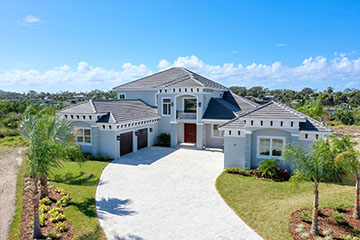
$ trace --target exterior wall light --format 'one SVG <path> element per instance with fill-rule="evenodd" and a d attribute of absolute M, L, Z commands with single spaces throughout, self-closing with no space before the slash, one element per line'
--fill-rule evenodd
<path fill-rule="evenodd" d="M 201 107 L 201 102 L 199 102 L 198 105 L 198 107 Z"/>
<path fill-rule="evenodd" d="M 148 129 L 151 131 L 149 132 L 153 132 L 153 128 Z"/>

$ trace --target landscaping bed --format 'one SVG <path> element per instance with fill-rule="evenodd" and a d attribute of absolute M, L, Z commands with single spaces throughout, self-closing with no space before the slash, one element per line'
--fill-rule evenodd
<path fill-rule="evenodd" d="M 327 239 L 354 239 L 358 240 L 359 238 L 353 238 L 360 236 L 360 220 L 357 220 L 352 217 L 353 208 L 322 208 L 319 214 L 319 225 L 320 237 Z M 291 214 L 291 216 L 289 224 L 290 232 L 294 240 L 313 239 L 318 239 L 318 235 L 316 238 L 309 233 L 311 228 L 311 210 L 307 209 L 301 209 Z"/>
<path fill-rule="evenodd" d="M 39 210 L 41 230 L 42 233 L 46 239 L 58 239 L 67 240 L 72 239 L 73 235 L 73 229 L 72 225 L 66 218 L 66 208 L 70 202 L 70 200 L 68 200 L 66 204 L 61 201 L 62 199 L 71 199 L 69 195 L 62 190 L 54 187 L 49 183 L 49 193 L 48 198 L 40 199 L 40 205 Z M 23 208 L 21 219 L 21 239 L 26 240 L 32 240 L 33 224 L 34 213 L 33 210 L 33 183 L 32 178 L 26 177 L 24 181 Z"/>

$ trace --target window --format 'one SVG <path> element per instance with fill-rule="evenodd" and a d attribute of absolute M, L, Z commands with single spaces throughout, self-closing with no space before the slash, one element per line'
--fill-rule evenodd
<path fill-rule="evenodd" d="M 259 158 L 264 157 L 274 157 L 279 158 L 282 154 L 285 144 L 285 138 L 279 137 L 265 137 L 259 136 L 258 139 L 258 156 Z"/>
<path fill-rule="evenodd" d="M 187 113 L 196 113 L 197 100 L 195 99 L 185 98 L 184 101 L 184 112 Z"/>
<path fill-rule="evenodd" d="M 163 98 L 162 101 L 162 114 L 165 115 L 171 115 L 171 99 L 169 98 Z"/>
<path fill-rule="evenodd" d="M 220 131 L 219 128 L 218 130 L 219 124 L 213 124 L 212 127 L 212 137 L 223 137 L 224 135 L 224 131 Z"/>
<path fill-rule="evenodd" d="M 91 129 L 87 128 L 76 128 L 75 131 L 75 141 L 80 144 L 91 144 Z"/>
<path fill-rule="evenodd" d="M 119 101 L 120 100 L 122 100 L 126 99 L 126 97 L 125 93 L 120 93 L 118 96 Z"/>

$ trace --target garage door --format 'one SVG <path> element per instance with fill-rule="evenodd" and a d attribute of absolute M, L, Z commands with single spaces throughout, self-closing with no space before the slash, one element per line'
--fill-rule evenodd
<path fill-rule="evenodd" d="M 141 129 L 136 132 L 138 132 L 137 137 L 138 135 L 138 150 L 144 148 L 145 146 L 146 148 L 148 143 L 147 138 L 148 138 L 147 135 L 147 128 L 143 129 Z"/>
<path fill-rule="evenodd" d="M 124 133 L 120 134 L 120 156 L 124 155 L 133 151 L 133 133 L 131 132 L 126 132 L 128 133 Z"/>

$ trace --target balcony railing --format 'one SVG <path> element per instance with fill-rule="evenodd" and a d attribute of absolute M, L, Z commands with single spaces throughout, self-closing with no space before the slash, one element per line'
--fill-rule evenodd
<path fill-rule="evenodd" d="M 191 112 L 177 111 L 176 114 L 176 119 L 190 119 L 195 120 L 196 118 L 196 112 Z"/>

